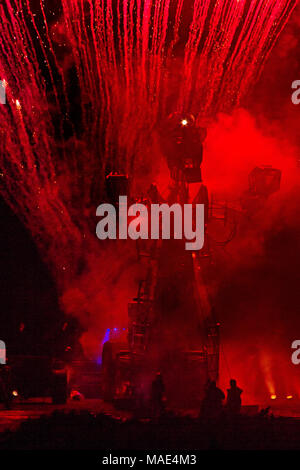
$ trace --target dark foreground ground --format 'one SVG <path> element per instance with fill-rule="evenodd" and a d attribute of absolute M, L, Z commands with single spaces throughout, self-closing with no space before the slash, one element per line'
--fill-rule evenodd
<path fill-rule="evenodd" d="M 241 416 L 234 420 L 225 417 L 213 422 L 206 422 L 190 417 L 179 417 L 170 413 L 160 418 L 152 419 L 137 419 L 122 412 L 102 410 L 100 404 L 89 410 L 79 405 L 71 409 L 65 408 L 53 410 L 45 405 L 44 412 L 39 414 L 37 406 L 36 415 L 24 416 L 16 429 L 11 427 L 0 434 L 0 450 L 115 450 L 172 450 L 177 451 L 182 450 L 300 450 L 300 418 L 276 417 L 272 415 L 264 416 Z M 5 413 L 19 413 L 21 409 Z"/>

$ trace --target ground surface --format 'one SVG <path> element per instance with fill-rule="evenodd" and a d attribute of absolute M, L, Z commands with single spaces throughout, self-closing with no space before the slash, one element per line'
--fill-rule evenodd
<path fill-rule="evenodd" d="M 214 423 L 206 423 L 196 418 L 196 410 L 183 414 L 168 413 L 160 419 L 135 419 L 131 413 L 117 409 L 99 399 L 96 400 L 69 401 L 66 405 L 54 406 L 49 401 L 33 400 L 21 403 L 14 403 L 11 410 L 0 409 L 0 449 L 35 449 L 60 449 L 64 450 L 91 449 L 176 449 L 209 449 L 231 450 L 240 449 L 250 450 L 263 449 L 300 449 L 300 403 L 281 403 L 273 404 L 273 408 L 267 416 L 256 415 L 252 416 L 242 416 L 233 420 L 225 416 Z"/>
<path fill-rule="evenodd" d="M 99 399 L 94 399 L 79 401 L 71 401 L 70 399 L 66 405 L 52 405 L 49 399 L 32 399 L 21 403 L 16 403 L 12 405 L 12 409 L 6 410 L 1 403 L 0 406 L 0 433 L 8 429 L 9 430 L 13 431 L 17 429 L 21 423 L 29 419 L 39 418 L 45 415 L 47 416 L 52 414 L 55 410 L 67 412 L 75 411 L 77 412 L 84 411 L 88 411 L 93 414 L 97 414 L 104 413 L 117 419 L 125 419 L 130 417 L 130 413 L 116 409 L 111 405 Z"/>

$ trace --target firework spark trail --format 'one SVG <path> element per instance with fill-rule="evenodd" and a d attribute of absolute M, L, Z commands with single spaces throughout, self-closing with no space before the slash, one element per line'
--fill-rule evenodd
<path fill-rule="evenodd" d="M 63 263 L 70 262 L 71 253 L 68 260 L 67 252 L 62 252 L 76 236 L 76 229 L 63 202 L 60 197 L 55 167 L 53 133 L 51 118 L 49 113 L 45 88 L 41 75 L 38 71 L 38 64 L 35 52 L 24 18 L 22 10 L 18 10 L 17 4 L 8 3 L 6 11 L 1 5 L 0 13 L 3 20 L 1 26 L 0 55 L 0 74 L 6 78 L 7 84 L 7 105 L 0 107 L 1 131 L 1 148 L 0 157 L 1 179 L 1 193 L 31 232 L 49 263 L 58 262 L 58 270 L 63 268 Z M 20 29 L 20 17 L 22 20 Z"/>
<path fill-rule="evenodd" d="M 43 41 L 41 37 L 35 21 L 34 16 L 31 11 L 30 7 L 29 0 L 26 0 L 26 4 L 27 10 L 30 16 L 31 22 L 34 28 L 34 30 L 39 40 L 40 44 L 43 54 L 49 73 L 57 105 L 59 105 L 59 101 L 58 94 L 52 70 L 48 59 Z M 18 8 L 22 8 L 22 6 L 20 2 L 18 2 Z"/>
<path fill-rule="evenodd" d="M 274 43 L 296 5 L 297 0 L 193 0 L 96 0 L 60 0 L 64 30 L 64 41 L 70 50 L 79 85 L 82 124 L 80 132 L 82 147 L 76 144 L 62 152 L 55 141 L 54 120 L 63 121 L 66 117 L 63 110 L 68 101 L 68 77 L 51 40 L 51 27 L 45 1 L 39 0 L 38 15 L 34 12 L 30 0 L 4 0 L 0 6 L 0 78 L 7 81 L 8 105 L 0 107 L 2 145 L 0 168 L 2 184 L 1 193 L 19 215 L 37 240 L 48 261 L 53 264 L 67 265 L 79 259 L 73 252 L 80 251 L 80 229 L 83 224 L 80 210 L 94 207 L 98 201 L 92 200 L 92 183 L 96 178 L 103 185 L 105 166 L 133 173 L 137 161 L 142 161 L 145 148 L 151 146 L 152 130 L 160 121 L 164 114 L 177 110 L 193 111 L 206 117 L 215 116 L 218 111 L 230 111 L 239 103 L 260 71 Z M 55 96 L 56 105 L 50 104 L 48 87 Z M 50 78 L 50 85 L 45 78 L 45 67 Z"/>
<path fill-rule="evenodd" d="M 70 109 L 70 105 L 67 94 L 67 87 L 62 67 L 59 64 L 55 54 L 52 41 L 50 36 L 49 29 L 46 16 L 45 14 L 44 1 L 46 0 L 40 0 L 40 6 L 44 24 L 46 35 L 48 45 L 56 67 L 60 75 L 62 81 L 63 91 L 63 96 L 66 100 L 67 110 L 69 113 Z M 48 64 L 50 66 L 49 61 Z"/>
<path fill-rule="evenodd" d="M 93 93 L 95 106 L 101 104 L 102 110 L 107 116 L 107 127 L 105 157 L 110 158 L 110 149 L 114 146 L 119 149 L 127 162 L 135 152 L 135 147 L 143 135 L 145 128 L 151 129 L 159 118 L 162 109 L 166 110 L 169 85 L 168 70 L 172 70 L 175 44 L 178 40 L 182 13 L 189 5 L 183 1 L 177 2 L 166 0 L 155 2 L 151 0 L 118 0 L 115 5 L 110 1 L 104 1 L 95 8 L 90 0 L 90 16 L 84 15 L 77 1 L 68 2 L 64 0 L 63 4 L 66 19 L 77 26 L 75 56 L 80 58 L 78 73 L 86 87 L 87 95 Z M 227 0 L 222 2 L 194 0 L 192 20 L 184 28 L 189 31 L 184 52 L 183 68 L 176 71 L 171 80 L 178 87 L 178 95 L 174 102 L 174 108 L 199 110 L 205 116 L 213 116 L 218 110 L 226 111 L 238 104 L 262 66 L 269 50 L 277 36 L 280 23 L 286 21 L 296 3 L 295 1 L 237 1 Z M 87 30 L 92 31 L 96 66 L 100 59 L 99 51 L 110 51 L 101 56 L 101 72 L 96 72 L 99 85 L 98 94 L 93 88 L 95 73 L 91 67 L 92 60 L 88 42 Z M 90 125 L 92 141 L 97 129 Z M 124 131 L 126 127 L 127 139 L 124 145 Z M 175 4 L 175 15 L 172 10 Z"/>
<path fill-rule="evenodd" d="M 270 40 L 271 36 L 275 41 L 273 26 L 282 13 L 282 5 L 278 6 L 280 2 L 273 1 L 264 5 L 265 2 L 260 1 L 256 9 L 252 5 L 248 12 L 244 25 L 236 45 L 233 53 L 230 58 L 228 65 L 229 70 L 232 70 L 237 78 L 237 85 L 240 81 L 240 88 L 238 94 L 241 95 L 246 92 L 248 84 L 255 78 L 263 64 L 267 56 L 267 51 L 271 44 Z M 224 91 L 224 85 L 231 78 L 226 70 L 222 87 Z M 237 94 L 234 89 L 232 95 Z M 246 80 L 243 83 L 242 77 Z"/>
<path fill-rule="evenodd" d="M 197 53 L 194 49 L 185 56 L 185 85 L 182 89 L 183 101 L 186 105 L 190 102 L 190 94 L 196 87 L 196 110 L 201 102 L 201 109 L 205 116 L 215 109 L 227 111 L 231 107 L 238 104 L 248 90 L 250 85 L 256 80 L 272 46 L 282 28 L 281 23 L 286 21 L 288 15 L 295 6 L 296 2 L 285 2 L 273 0 L 266 2 L 262 0 L 249 2 L 242 0 L 238 2 L 224 1 L 221 6 L 217 3 L 210 17 L 209 28 L 203 48 L 199 55 L 198 46 L 204 31 L 204 22 L 209 11 L 202 10 L 208 2 L 200 2 L 200 7 L 195 13 L 193 23 L 203 27 L 194 35 L 190 35 L 191 44 L 195 44 L 197 48 Z M 194 87 L 192 83 L 192 76 L 197 77 L 198 83 Z M 206 87 L 200 78 L 205 70 Z M 198 72 L 192 73 L 195 65 Z M 197 26 L 193 26 L 192 30 L 196 31 Z"/>

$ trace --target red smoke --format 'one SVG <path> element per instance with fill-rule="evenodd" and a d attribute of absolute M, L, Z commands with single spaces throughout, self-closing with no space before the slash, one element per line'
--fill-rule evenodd
<path fill-rule="evenodd" d="M 259 369 L 264 383 L 283 381 L 272 372 L 275 368 L 270 356 L 276 348 L 282 372 L 289 367 L 285 358 L 290 328 L 277 337 L 274 347 L 272 332 L 293 324 L 280 317 L 285 310 L 292 317 L 294 268 L 282 262 L 286 259 L 284 248 L 280 249 L 280 237 L 286 231 L 293 241 L 297 203 L 296 148 L 278 131 L 278 123 L 254 105 L 253 101 L 266 102 L 252 97 L 251 113 L 241 108 L 297 2 L 285 0 L 259 1 L 157 1 L 152 0 L 102 1 L 57 0 L 57 14 L 51 19 L 51 12 L 44 10 L 43 2 L 4 0 L 0 6 L 0 77 L 7 80 L 8 106 L 0 106 L 1 130 L 1 194 L 30 230 L 58 285 L 64 310 L 79 317 L 87 331 L 82 340 L 88 353 L 96 354 L 105 329 L 126 324 L 127 302 L 135 293 L 138 269 L 134 261 L 134 248 L 124 256 L 123 245 L 102 245 L 95 238 L 95 208 L 105 197 L 104 187 L 105 173 L 113 169 L 128 172 L 137 193 L 155 179 L 166 191 L 169 178 L 155 131 L 161 127 L 166 115 L 175 110 L 193 111 L 199 118 L 199 123 L 208 123 L 208 134 L 204 151 L 203 178 L 209 189 L 219 199 L 226 199 L 239 212 L 240 196 L 247 186 L 247 175 L 255 165 L 270 164 L 283 170 L 282 191 L 271 197 L 264 211 L 256 215 L 251 224 L 242 227 L 235 240 L 218 257 L 219 266 L 215 289 L 216 305 L 224 330 L 224 347 L 227 351 L 232 373 L 250 389 L 244 370 L 253 371 L 254 378 Z M 260 283 L 274 272 L 270 260 L 275 251 L 279 266 L 283 263 L 291 280 L 283 285 L 278 275 L 259 297 L 259 305 L 254 304 L 249 287 L 239 296 L 241 279 L 256 292 Z M 283 58 L 290 42 L 287 38 L 281 48 Z M 253 379 L 252 398 L 258 392 Z M 285 303 L 291 297 L 291 306 Z"/>

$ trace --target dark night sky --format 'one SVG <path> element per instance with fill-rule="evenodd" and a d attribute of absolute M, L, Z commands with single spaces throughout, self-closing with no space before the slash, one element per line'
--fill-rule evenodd
<path fill-rule="evenodd" d="M 1 269 L 0 273 L 0 295 L 2 323 L 1 328 L 1 338 L 5 339 L 8 346 L 15 337 L 20 321 L 30 328 L 30 335 L 36 344 L 41 342 L 42 325 L 47 325 L 47 329 L 56 323 L 61 315 L 58 308 L 56 291 L 46 268 L 40 258 L 33 241 L 30 235 L 21 223 L 4 202 L 0 198 L 0 215 L 1 219 L 0 244 Z"/>

